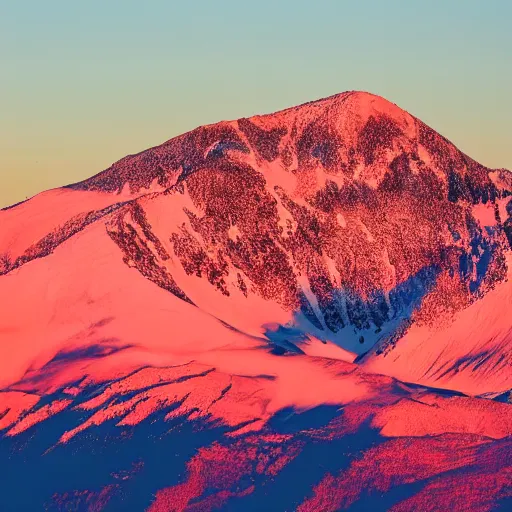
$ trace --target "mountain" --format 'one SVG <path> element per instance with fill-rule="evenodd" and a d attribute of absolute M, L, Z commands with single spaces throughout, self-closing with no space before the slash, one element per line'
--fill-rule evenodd
<path fill-rule="evenodd" d="M 512 385 L 512 323 L 508 311 L 512 298 L 512 177 L 510 171 L 489 169 L 471 159 L 427 125 L 383 98 L 363 92 L 348 92 L 272 114 L 203 126 L 141 153 L 124 158 L 90 179 L 42 194 L 0 212 L 0 437 L 0 453 L 16 453 L 9 488 L 22 489 L 27 456 L 33 469 L 48 468 L 78 453 L 88 475 L 54 473 L 23 506 L 86 510 L 154 510 L 268 509 L 270 499 L 277 509 L 334 510 L 365 506 L 377 510 L 490 510 L 511 496 L 511 412 L 508 398 Z M 189 475 L 185 479 L 173 463 L 157 463 L 159 449 L 176 454 Z M 110 438 L 119 454 L 118 466 L 110 461 Z M 6 505 L 20 511 L 21 491 Z M 97 461 L 87 459 L 91 446 L 103 455 Z M 332 461 L 332 450 L 340 450 L 340 460 Z M 384 492 L 385 501 L 371 501 Z"/>

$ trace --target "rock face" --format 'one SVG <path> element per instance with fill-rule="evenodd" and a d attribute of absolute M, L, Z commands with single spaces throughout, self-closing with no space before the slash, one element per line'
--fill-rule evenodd
<path fill-rule="evenodd" d="M 346 435 L 374 415 L 374 405 L 393 407 L 393 421 L 374 416 L 374 425 L 400 437 L 424 428 L 407 423 L 409 392 L 422 403 L 423 395 L 377 379 L 376 373 L 427 386 L 502 399 L 512 387 L 512 283 L 512 174 L 505 170 L 491 170 L 477 163 L 421 121 L 382 98 L 367 93 L 349 92 L 268 115 L 201 127 L 144 152 L 123 159 L 86 181 L 48 192 L 0 212 L 0 300 L 4 314 L 0 320 L 0 387 L 9 392 L 3 426 L 11 437 L 64 410 L 75 400 L 78 408 L 104 407 L 86 422 L 64 426 L 61 442 L 66 442 L 84 429 L 122 415 L 125 426 L 139 423 L 152 412 L 182 403 L 180 415 L 195 410 L 199 419 L 211 415 L 231 426 L 245 423 L 263 426 L 283 407 L 311 407 L 367 399 L 353 414 L 359 419 L 349 428 L 339 417 L 334 427 L 321 428 L 313 437 Z M 334 510 L 358 499 L 344 491 L 366 466 L 323 480 L 300 510 Z M 147 367 L 185 367 L 192 361 L 201 367 L 191 376 L 161 377 L 158 370 L 148 370 L 144 386 L 129 383 L 93 406 L 84 398 L 93 386 L 116 381 Z M 195 466 L 212 462 L 203 451 L 189 465 L 190 479 L 184 488 L 161 491 L 151 510 L 165 510 L 185 492 L 196 493 L 209 487 Z M 306 441 L 294 435 L 282 445 L 271 437 L 266 458 L 284 466 L 297 456 Z M 318 361 L 341 359 L 354 371 L 365 373 L 356 383 L 332 384 L 342 374 L 318 369 Z M 464 415 L 457 421 L 443 419 L 435 433 L 468 432 L 500 439 L 510 433 L 504 425 L 499 435 L 464 427 Z M 206 511 L 231 498 L 251 495 L 251 488 L 234 490 L 228 484 L 216 499 L 204 498 Z M 314 397 L 294 379 L 295 372 L 311 372 Z M 365 455 L 364 464 L 396 452 L 388 444 Z M 113 405 L 121 395 L 143 389 L 145 396 Z M 251 449 L 253 439 L 230 448 L 230 457 Z M 476 398 L 459 406 L 466 412 L 489 401 Z M 51 395 L 50 404 L 35 409 L 34 395 Z M 460 439 L 449 439 L 442 447 L 464 451 Z M 188 378 L 201 383 L 176 391 L 176 383 Z M 411 508 L 424 505 L 422 493 L 409 500 Z M 261 411 L 248 398 L 260 392 Z M 212 389 L 212 396 L 196 395 L 204 385 Z M 488 418 L 506 416 L 505 409 L 493 410 Z M 475 441 L 473 451 L 494 450 Z M 100 504 L 112 491 L 90 498 Z M 252 403 L 244 415 L 233 411 Z M 324 501 L 329 493 L 336 497 L 328 506 Z M 387 486 L 375 477 L 376 490 Z"/>

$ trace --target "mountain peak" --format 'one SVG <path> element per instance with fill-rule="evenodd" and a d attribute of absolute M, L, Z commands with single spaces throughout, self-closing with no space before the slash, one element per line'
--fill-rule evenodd
<path fill-rule="evenodd" d="M 296 172 L 310 168 L 319 161 L 328 174 L 339 177 L 364 176 L 363 167 L 378 166 L 382 169 L 387 167 L 397 152 L 416 153 L 419 141 L 426 139 L 431 151 L 460 161 L 464 158 L 451 144 L 412 116 L 384 98 L 363 91 L 349 91 L 273 113 L 203 126 L 169 140 L 160 146 L 126 157 L 92 178 L 71 186 L 75 189 L 93 189 L 119 193 L 127 187 L 131 193 L 142 193 L 150 189 L 161 189 L 173 185 L 179 177 L 205 166 L 218 165 L 219 159 L 246 162 L 252 158 Z"/>
<path fill-rule="evenodd" d="M 405 129 L 413 123 L 413 117 L 394 104 L 382 97 L 365 91 L 347 91 L 324 98 L 306 103 L 269 114 L 253 116 L 249 119 L 262 127 L 271 128 L 279 125 L 290 127 L 294 125 L 303 126 L 313 122 L 318 124 L 323 123 L 329 125 L 332 129 L 344 131 L 347 136 L 351 132 L 360 130 L 372 115 L 376 118 L 385 117 L 392 120 Z"/>
<path fill-rule="evenodd" d="M 352 91 L 346 91 L 322 98 L 306 102 L 271 113 L 262 115 L 254 116 L 255 117 L 271 117 L 275 116 L 280 117 L 287 113 L 305 111 L 312 107 L 319 111 L 331 108 L 338 108 L 346 111 L 359 112 L 363 112 L 372 107 L 383 113 L 387 111 L 392 112 L 403 111 L 398 106 L 381 96 L 365 91 L 354 90 Z"/>

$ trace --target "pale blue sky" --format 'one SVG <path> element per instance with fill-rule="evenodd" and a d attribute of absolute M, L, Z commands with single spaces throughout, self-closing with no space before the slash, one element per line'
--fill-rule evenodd
<path fill-rule="evenodd" d="M 74 0 L 0 0 L 0 207 L 9 204 L 48 188 L 76 181 L 106 168 L 114 161 L 202 124 L 272 111 L 346 90 L 361 89 L 382 95 L 430 124 L 471 156 L 489 166 L 512 168 L 511 88 L 512 84 L 512 3 L 508 0 L 404 0 L 228 1 Z"/>

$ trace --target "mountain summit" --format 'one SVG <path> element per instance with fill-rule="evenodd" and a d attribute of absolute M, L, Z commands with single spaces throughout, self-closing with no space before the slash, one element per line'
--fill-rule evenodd
<path fill-rule="evenodd" d="M 462 432 L 499 439 L 510 433 L 503 404 L 481 398 L 502 399 L 512 388 L 512 322 L 508 310 L 512 302 L 512 184 L 509 171 L 488 169 L 459 151 L 454 145 L 418 119 L 379 96 L 361 92 L 347 92 L 271 114 L 203 126 L 136 155 L 127 156 L 104 171 L 80 183 L 46 192 L 0 212 L 0 382 L 6 413 L 0 409 L 0 425 L 11 437 L 75 404 L 75 408 L 96 413 L 64 432 L 59 442 L 66 443 L 87 428 L 121 415 L 120 425 L 136 425 L 156 411 L 176 406 L 166 419 L 187 413 L 252 432 L 267 427 L 278 412 L 288 407 L 308 409 L 326 404 L 361 404 L 317 439 L 354 432 L 370 417 L 382 435 L 433 435 Z M 474 406 L 493 423 L 492 431 L 465 424 Z M 414 423 L 409 416 L 423 417 L 425 404 L 439 408 L 433 425 Z M 332 510 L 323 506 L 321 485 L 303 510 Z M 161 498 L 166 504 L 178 499 L 175 490 Z M 207 489 L 197 481 L 192 494 Z M 434 394 L 443 388 L 453 400 Z M 456 450 L 452 438 L 442 446 Z M 371 452 L 371 461 L 385 454 Z M 37 406 L 41 396 L 49 403 Z"/>

